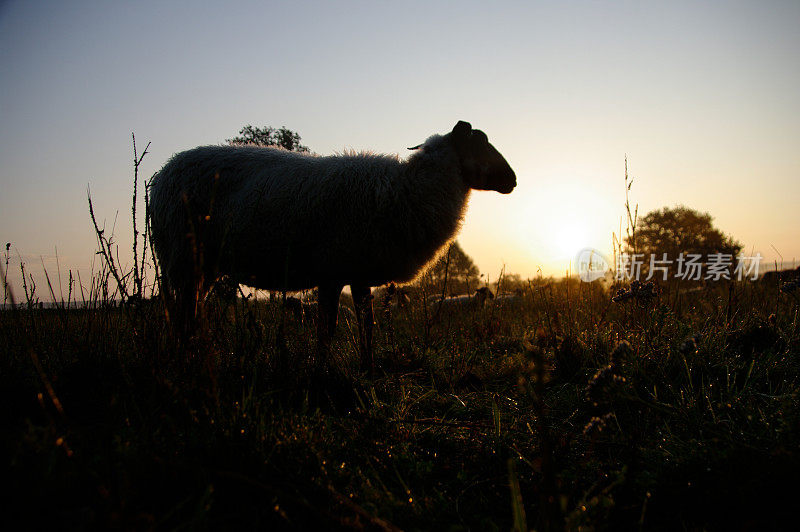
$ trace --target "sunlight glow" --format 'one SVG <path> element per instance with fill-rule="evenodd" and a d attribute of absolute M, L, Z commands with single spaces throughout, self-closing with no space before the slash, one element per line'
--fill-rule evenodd
<path fill-rule="evenodd" d="M 582 249 L 588 246 L 588 232 L 585 225 L 579 219 L 573 222 L 569 222 L 556 228 L 553 232 L 553 236 L 552 249 L 558 254 L 560 258 L 572 258 Z"/>

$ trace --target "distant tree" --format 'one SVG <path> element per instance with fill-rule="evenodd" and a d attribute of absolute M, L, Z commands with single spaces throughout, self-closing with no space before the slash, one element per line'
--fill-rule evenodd
<path fill-rule="evenodd" d="M 468 256 L 457 242 L 453 242 L 447 251 L 442 255 L 431 269 L 427 272 L 422 281 L 436 291 L 441 291 L 446 280 L 446 291 L 447 295 L 458 295 L 472 292 L 478 288 L 480 283 L 479 271 L 472 258 Z"/>
<path fill-rule="evenodd" d="M 301 144 L 301 138 L 299 134 L 284 127 L 277 129 L 267 126 L 260 128 L 248 124 L 239 131 L 239 136 L 226 140 L 229 144 L 234 145 L 276 146 L 281 147 L 287 150 L 306 153 L 310 151 L 308 147 Z"/>
<path fill-rule="evenodd" d="M 527 280 L 524 280 L 520 274 L 514 273 L 509 274 L 505 274 L 497 281 L 493 283 L 495 291 L 499 294 L 501 293 L 513 293 L 525 289 L 528 285 Z"/>
<path fill-rule="evenodd" d="M 730 254 L 735 264 L 736 257 L 741 251 L 742 245 L 731 237 L 726 235 L 714 226 L 712 216 L 684 206 L 672 208 L 666 207 L 649 213 L 639 220 L 635 233 L 635 242 L 632 241 L 633 237 L 626 238 L 626 253 L 637 253 L 645 255 L 643 271 L 647 271 L 651 254 L 655 256 L 656 260 L 662 260 L 664 253 L 674 266 L 681 252 L 685 257 L 690 254 L 702 255 L 701 263 L 707 264 L 711 254 Z"/>

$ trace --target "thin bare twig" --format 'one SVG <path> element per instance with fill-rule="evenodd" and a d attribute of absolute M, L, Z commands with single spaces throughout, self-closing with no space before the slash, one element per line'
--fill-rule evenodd
<path fill-rule="evenodd" d="M 149 141 L 140 157 L 137 153 L 135 134 L 132 132 L 132 137 L 134 156 L 133 162 L 134 166 L 134 182 L 132 202 L 133 251 L 134 265 L 133 271 L 134 281 L 134 294 L 139 298 L 143 297 L 143 271 L 145 259 L 146 245 L 143 244 L 142 269 L 140 273 L 139 266 L 139 259 L 137 249 L 139 232 L 137 228 L 136 215 L 137 201 L 138 175 L 139 167 L 142 161 L 147 154 L 150 145 Z"/>
<path fill-rule="evenodd" d="M 90 216 L 95 230 L 95 234 L 100 248 L 98 252 L 103 257 L 104 261 L 110 272 L 114 277 L 121 295 L 123 301 L 127 300 L 129 296 L 124 282 L 120 275 L 118 268 L 115 262 L 112 250 L 113 242 L 113 237 L 105 237 L 105 228 L 101 229 L 97 223 L 92 201 L 90 188 L 87 184 L 87 195 L 89 206 Z"/>

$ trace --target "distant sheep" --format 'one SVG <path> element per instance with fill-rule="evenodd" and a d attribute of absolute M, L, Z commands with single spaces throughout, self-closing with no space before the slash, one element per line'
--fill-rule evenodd
<path fill-rule="evenodd" d="M 513 305 L 522 303 L 525 299 L 525 294 L 523 290 L 517 287 L 513 292 L 504 294 L 497 295 L 495 299 L 495 304 L 504 305 Z"/>
<path fill-rule="evenodd" d="M 398 309 L 405 310 L 410 303 L 411 299 L 407 290 L 403 287 L 398 287 L 393 283 L 389 283 L 386 288 L 380 299 L 379 306 L 384 309 Z"/>
<path fill-rule="evenodd" d="M 404 289 L 399 289 L 394 299 L 391 303 L 392 308 L 406 309 L 410 303 L 411 299 L 408 293 Z"/>
<path fill-rule="evenodd" d="M 500 153 L 489 143 L 486 134 L 460 121 L 449 134 L 429 137 L 407 160 L 370 153 L 318 156 L 254 146 L 204 146 L 174 155 L 150 183 L 150 215 L 152 238 L 168 290 L 174 293 L 190 322 L 197 310 L 197 304 L 223 274 L 243 284 L 262 289 L 296 291 L 319 287 L 318 349 L 322 358 L 328 354 L 337 319 L 338 300 L 344 286 L 350 284 L 359 324 L 362 365 L 372 369 L 371 344 L 373 317 L 370 288 L 393 281 L 406 282 L 415 278 L 454 236 L 461 225 L 471 190 L 492 190 L 507 194 L 517 186 L 515 173 Z"/>
<path fill-rule="evenodd" d="M 764 272 L 760 278 L 761 282 L 772 284 L 777 284 L 795 279 L 800 278 L 800 267 L 795 269 L 773 270 Z"/>
<path fill-rule="evenodd" d="M 473 295 L 465 295 L 448 297 L 431 302 L 430 305 L 434 310 L 441 305 L 443 310 L 470 310 L 474 311 L 482 308 L 486 306 L 488 302 L 495 298 L 494 293 L 486 286 L 476 290 Z"/>

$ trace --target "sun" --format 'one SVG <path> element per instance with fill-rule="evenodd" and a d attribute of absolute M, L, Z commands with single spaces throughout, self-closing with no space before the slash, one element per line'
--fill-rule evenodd
<path fill-rule="evenodd" d="M 558 227 L 553 230 L 553 248 L 560 258 L 574 258 L 581 249 L 585 248 L 588 244 L 588 237 L 586 228 L 583 224 L 575 222 L 566 224 L 560 222 Z"/>

